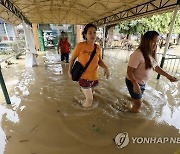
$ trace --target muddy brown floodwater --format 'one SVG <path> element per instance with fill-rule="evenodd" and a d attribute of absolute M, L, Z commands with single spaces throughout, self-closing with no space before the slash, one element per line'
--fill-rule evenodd
<path fill-rule="evenodd" d="M 173 154 L 179 150 L 180 146 L 180 124 L 179 120 L 180 114 L 180 82 L 172 83 L 162 76 L 160 80 L 156 80 L 156 72 L 148 83 L 143 97 L 144 101 L 142 106 L 141 113 L 136 114 L 127 112 L 121 105 L 125 102 L 132 103 L 124 82 L 127 64 L 124 59 L 123 52 L 117 57 L 111 57 L 109 53 L 104 58 L 105 63 L 109 66 L 111 75 L 109 80 L 105 79 L 101 68 L 99 68 L 99 75 L 100 85 L 94 90 L 94 102 L 92 108 L 86 109 L 80 106 L 79 103 L 84 97 L 80 90 L 78 83 L 73 82 L 69 79 L 67 74 L 68 64 L 59 61 L 59 57 L 52 51 L 48 51 L 43 53 L 38 57 L 39 67 L 27 68 L 24 67 L 24 59 L 19 60 L 18 63 L 2 69 L 9 93 L 11 99 L 12 105 L 6 105 L 2 94 L 0 98 L 1 103 L 0 108 L 0 154 L 91 154 Z M 114 141 L 117 134 L 125 132 L 128 134 L 129 142 L 124 148 L 118 148 Z M 163 140 L 166 136 L 166 142 L 150 143 L 145 143 L 144 139 L 149 137 Z M 170 139 L 178 140 L 176 143 L 170 143 Z M 120 109 L 115 107 L 118 103 Z M 123 138 L 118 141 L 122 142 Z"/>

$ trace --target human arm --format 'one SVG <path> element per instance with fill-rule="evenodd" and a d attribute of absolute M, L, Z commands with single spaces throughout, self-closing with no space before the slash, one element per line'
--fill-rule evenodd
<path fill-rule="evenodd" d="M 127 74 L 130 81 L 131 80 L 132 85 L 133 83 L 133 89 L 134 93 L 140 94 L 138 93 L 142 92 L 140 91 L 140 87 L 134 76 L 133 72 L 135 71 L 135 68 L 128 66 L 127 70 Z"/>
<path fill-rule="evenodd" d="M 177 78 L 176 78 L 172 76 L 166 72 L 161 68 L 158 66 L 156 66 L 155 69 L 155 71 L 159 74 L 164 76 L 172 82 L 174 82 L 178 81 Z"/>
<path fill-rule="evenodd" d="M 68 39 L 67 39 L 69 50 L 69 54 L 71 51 L 71 44 Z"/>
<path fill-rule="evenodd" d="M 106 66 L 102 59 L 101 49 L 100 49 L 100 45 L 96 45 L 97 47 L 100 51 L 99 58 L 99 60 L 98 65 L 103 68 L 104 74 L 104 75 L 106 78 L 107 79 L 108 79 L 110 75 L 108 67 Z"/>
<path fill-rule="evenodd" d="M 109 78 L 110 74 L 108 68 L 104 63 L 102 59 L 100 57 L 99 63 L 98 61 L 99 67 L 100 65 L 103 69 L 104 67 L 104 76 L 106 76 L 107 80 Z"/>
<path fill-rule="evenodd" d="M 133 86 L 133 89 L 134 93 L 140 94 L 139 93 L 141 92 L 140 87 L 137 81 L 136 80 L 136 79 L 134 74 L 136 69 L 138 69 L 138 66 L 142 63 L 144 63 L 144 59 L 142 53 L 139 49 L 138 49 L 134 51 L 130 56 L 127 69 L 127 76 L 128 78 L 131 82 Z"/>
<path fill-rule="evenodd" d="M 60 54 L 59 50 L 60 46 L 59 48 L 60 44 L 60 40 L 59 39 L 57 46 L 57 53 Z"/>
<path fill-rule="evenodd" d="M 71 58 L 69 62 L 68 75 L 71 80 L 72 78 L 72 71 L 71 73 L 73 65 L 76 59 L 79 55 L 79 53 L 81 49 L 79 46 L 79 44 L 77 44 L 74 49 L 72 53 L 72 54 Z"/>
<path fill-rule="evenodd" d="M 72 71 L 71 73 L 73 65 L 75 60 L 77 60 L 75 59 L 77 58 L 72 56 L 69 63 L 68 74 L 69 78 L 72 79 Z"/>

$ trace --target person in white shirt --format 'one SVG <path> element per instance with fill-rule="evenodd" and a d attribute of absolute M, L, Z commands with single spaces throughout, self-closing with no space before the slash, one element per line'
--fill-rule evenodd
<path fill-rule="evenodd" d="M 156 53 L 158 38 L 159 34 L 155 31 L 147 31 L 143 36 L 141 40 L 141 42 L 139 46 L 130 56 L 129 62 L 128 63 L 126 79 L 126 85 L 133 101 L 133 106 L 128 108 L 129 111 L 136 113 L 140 111 L 140 109 L 142 102 L 142 96 L 145 89 L 146 82 L 148 81 L 154 71 L 166 77 L 172 82 L 178 81 L 177 80 L 177 79 L 164 71 L 159 67 L 156 61 Z"/>

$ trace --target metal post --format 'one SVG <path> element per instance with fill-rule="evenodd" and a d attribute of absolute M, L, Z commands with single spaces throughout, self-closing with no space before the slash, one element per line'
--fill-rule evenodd
<path fill-rule="evenodd" d="M 171 22 L 169 33 L 167 38 L 166 41 L 165 47 L 163 55 L 160 66 L 162 69 L 164 64 L 165 58 L 169 44 L 169 42 L 172 32 L 175 22 L 178 10 L 179 10 L 179 4 L 177 4 L 177 5 L 174 12 L 172 21 Z M 160 77 L 160 74 L 158 74 L 157 79 L 161 78 Z"/>
<path fill-rule="evenodd" d="M 103 30 L 103 42 L 102 55 L 102 60 L 104 56 L 105 44 L 105 35 L 106 29 L 106 25 L 104 25 Z"/>
<path fill-rule="evenodd" d="M 9 42 L 9 36 L 7 30 L 6 23 L 4 23 L 4 29 L 8 40 Z"/>
<path fill-rule="evenodd" d="M 7 90 L 3 77 L 1 70 L 1 65 L 0 67 L 0 82 L 4 96 L 7 104 L 11 104 L 11 103 Z"/>
<path fill-rule="evenodd" d="M 15 33 L 15 37 L 14 41 L 16 42 L 17 46 L 17 50 L 18 50 L 16 54 L 16 60 L 18 58 L 20 51 L 21 53 L 19 45 L 19 41 L 18 37 L 19 39 L 17 30 L 14 25 L 13 28 Z"/>

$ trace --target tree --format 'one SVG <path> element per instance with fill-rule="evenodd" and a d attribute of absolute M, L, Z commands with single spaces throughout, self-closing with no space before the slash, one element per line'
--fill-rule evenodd
<path fill-rule="evenodd" d="M 143 33 L 150 30 L 154 30 L 157 31 L 161 34 L 167 34 L 169 31 L 169 27 L 172 19 L 173 13 L 171 12 L 167 12 L 169 13 L 165 13 L 154 15 L 150 17 L 146 17 L 136 20 L 129 21 L 125 21 L 119 24 L 119 31 L 120 33 L 129 34 L 145 34 Z M 176 21 L 176 23 L 173 30 L 173 33 L 179 33 L 180 35 L 180 12 L 177 16 Z"/>

